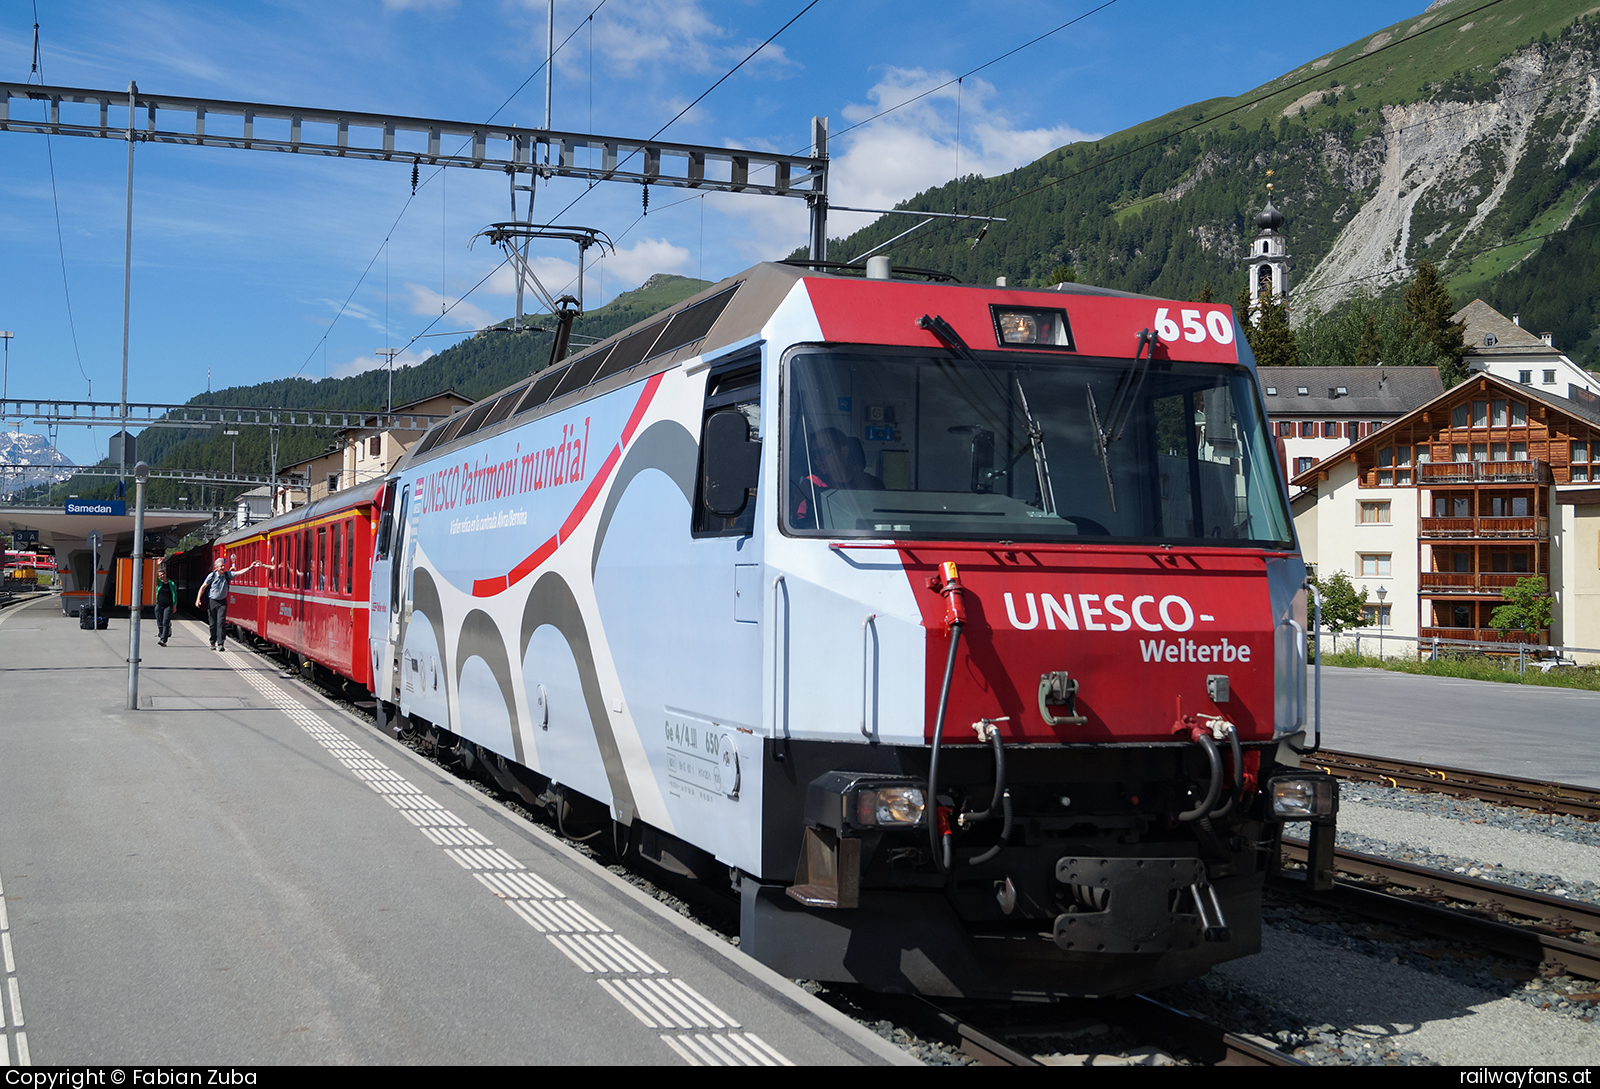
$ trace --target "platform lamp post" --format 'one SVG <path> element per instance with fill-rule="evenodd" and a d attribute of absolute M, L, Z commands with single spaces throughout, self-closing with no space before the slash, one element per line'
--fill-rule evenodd
<path fill-rule="evenodd" d="M 10 331 L 0 330 L 0 340 L 4 340 L 4 357 L 3 372 L 0 372 L 0 401 L 5 400 L 8 395 L 9 345 L 14 336 L 14 332 Z"/>
<path fill-rule="evenodd" d="M 236 439 L 240 432 L 237 429 L 223 430 L 223 435 L 231 438 L 230 465 L 230 476 L 236 475 Z"/>
<path fill-rule="evenodd" d="M 144 489 L 151 470 L 145 461 L 139 461 L 134 468 L 136 488 L 133 554 L 133 567 L 130 610 L 129 663 L 127 708 L 135 711 L 138 707 L 138 667 L 140 659 L 140 623 L 142 616 L 142 582 L 144 551 Z"/>
<path fill-rule="evenodd" d="M 1376 593 L 1378 600 L 1377 619 L 1379 630 L 1380 644 L 1380 650 L 1379 657 L 1381 661 L 1384 657 L 1383 648 L 1384 610 L 1384 601 L 1387 595 L 1386 587 L 1380 585 Z"/>

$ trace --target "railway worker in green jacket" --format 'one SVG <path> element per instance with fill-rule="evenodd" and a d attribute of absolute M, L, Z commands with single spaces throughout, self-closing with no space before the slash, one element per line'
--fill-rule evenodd
<path fill-rule="evenodd" d="M 177 599 L 177 586 L 169 577 L 165 563 L 157 565 L 155 596 L 154 600 L 158 634 L 158 646 L 166 647 L 171 633 L 171 620 Z"/>

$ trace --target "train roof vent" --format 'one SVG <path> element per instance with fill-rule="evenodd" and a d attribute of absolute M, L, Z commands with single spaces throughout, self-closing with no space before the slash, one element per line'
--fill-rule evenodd
<path fill-rule="evenodd" d="M 460 438 L 472 433 L 479 429 L 494 406 L 495 402 L 491 400 L 483 402 L 474 408 L 468 413 L 464 424 L 452 438 Z"/>
<path fill-rule="evenodd" d="M 566 374 L 566 367 L 547 369 L 532 383 L 514 412 L 519 414 L 536 408 L 549 400 L 556 386 Z"/>
<path fill-rule="evenodd" d="M 438 443 L 449 423 L 442 423 L 434 426 L 427 432 L 416 449 L 418 455 L 425 453 Z"/>
<path fill-rule="evenodd" d="M 462 413 L 447 424 L 441 434 L 437 445 L 447 444 L 455 439 L 461 432 L 468 419 L 473 413 Z"/>
<path fill-rule="evenodd" d="M 641 362 L 652 354 L 651 348 L 659 338 L 669 323 L 667 319 L 655 323 L 619 341 L 612 350 L 604 368 L 606 377 L 619 373 Z"/>
<path fill-rule="evenodd" d="M 508 392 L 497 399 L 493 408 L 482 424 L 483 427 L 492 427 L 507 418 L 520 401 L 525 387 L 520 387 Z"/>
<path fill-rule="evenodd" d="M 612 355 L 617 350 L 616 346 L 606 351 L 593 351 L 575 358 L 565 367 L 565 376 L 552 394 L 552 399 L 572 393 L 588 385 L 593 378 L 596 371 L 608 356 Z"/>
<path fill-rule="evenodd" d="M 740 285 L 736 284 L 726 290 L 681 311 L 672 318 L 667 330 L 662 335 L 657 351 L 671 351 L 705 337 L 727 306 Z"/>

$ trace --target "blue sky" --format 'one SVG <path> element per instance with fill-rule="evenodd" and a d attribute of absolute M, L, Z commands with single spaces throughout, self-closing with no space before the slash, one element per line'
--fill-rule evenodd
<path fill-rule="evenodd" d="M 141 145 L 136 149 L 129 399 L 179 402 L 207 388 L 302 376 L 344 375 L 380 364 L 379 346 L 404 347 L 399 366 L 450 345 L 452 337 L 412 338 L 421 331 L 468 330 L 511 313 L 513 282 L 492 246 L 467 242 L 485 223 L 510 217 L 506 177 L 487 171 L 450 171 L 411 197 L 409 164 L 355 162 L 232 150 Z M 543 73 L 500 108 L 544 61 L 545 0 L 280 0 L 270 3 L 0 1 L 0 80 L 29 82 L 36 9 L 44 83 L 124 91 L 131 78 L 148 92 L 481 122 L 491 117 L 536 127 L 544 116 Z M 1336 5 L 1121 0 L 967 80 L 851 132 L 831 147 L 834 203 L 882 208 L 961 173 L 1000 174 L 1069 141 L 1107 134 L 1194 101 L 1241 93 L 1320 55 L 1422 11 L 1427 0 L 1348 0 Z M 806 148 L 812 115 L 829 116 L 834 131 L 974 68 L 1104 1 L 821 0 L 771 45 L 663 134 L 678 141 L 796 152 Z M 0 132 L 0 329 L 11 330 L 10 395 L 115 399 L 120 391 L 125 143 Z M 555 0 L 557 42 L 577 30 L 555 63 L 554 128 L 648 137 L 805 6 L 805 0 L 607 0 L 589 20 L 597 0 Z M 717 279 L 805 243 L 805 206 L 797 201 L 659 189 L 644 220 L 636 185 L 594 187 L 562 219 L 607 230 L 620 250 L 588 276 L 590 306 L 661 271 Z M 575 268 L 570 247 L 549 246 L 537 263 L 552 288 L 568 283 Z M 556 179 L 539 187 L 535 217 L 562 209 L 583 184 Z M 103 455 L 107 433 L 63 433 L 61 449 L 79 462 Z M 836 237 L 864 221 L 838 214 L 829 223 Z"/>

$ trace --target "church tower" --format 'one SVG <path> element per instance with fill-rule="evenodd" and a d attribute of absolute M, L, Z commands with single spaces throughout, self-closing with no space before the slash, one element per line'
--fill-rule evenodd
<path fill-rule="evenodd" d="M 1246 263 L 1249 279 L 1249 289 L 1253 315 L 1259 313 L 1260 297 L 1269 290 L 1275 300 L 1285 301 L 1288 288 L 1289 257 L 1285 238 L 1281 232 L 1285 220 L 1283 215 L 1271 204 L 1270 183 L 1266 186 L 1269 191 L 1267 204 L 1255 220 L 1259 232 L 1251 247 Z"/>

